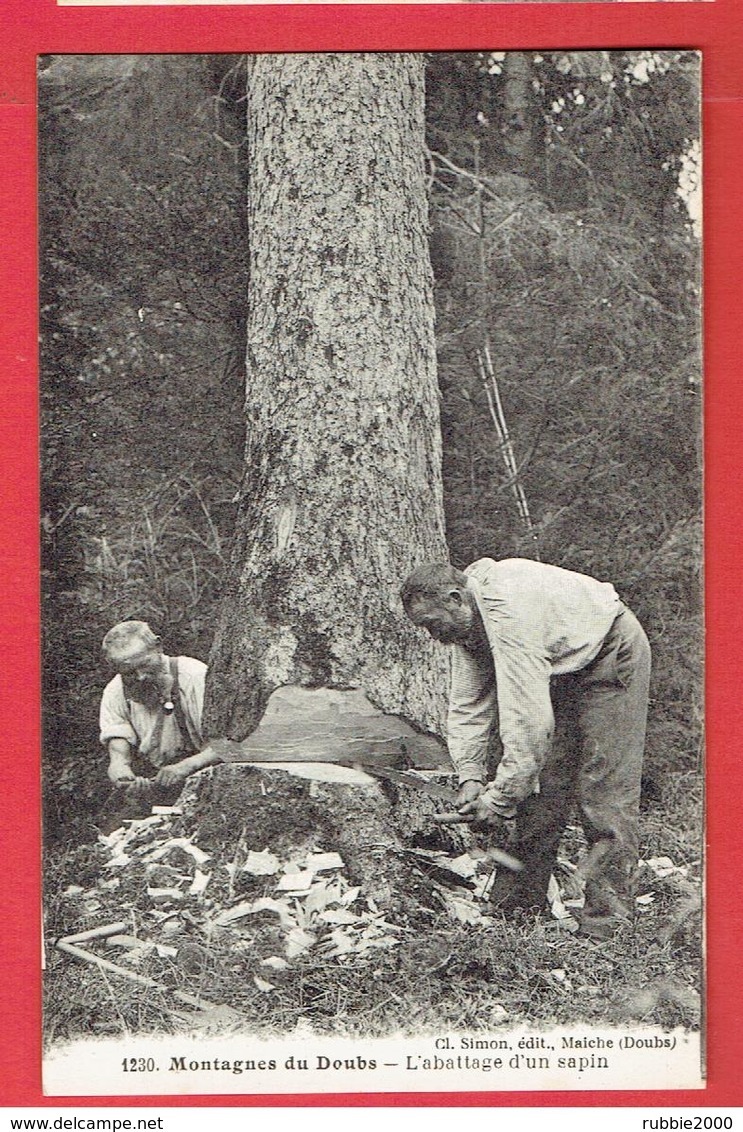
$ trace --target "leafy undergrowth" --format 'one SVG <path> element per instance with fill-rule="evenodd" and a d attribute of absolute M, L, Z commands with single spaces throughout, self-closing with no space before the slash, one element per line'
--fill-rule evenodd
<path fill-rule="evenodd" d="M 201 1019 L 205 1031 L 230 1027 L 256 1034 L 285 1033 L 309 1024 L 315 1032 L 349 1036 L 379 1036 L 531 1025 L 615 1025 L 633 1022 L 696 1028 L 700 1016 L 701 940 L 699 845 L 688 829 L 698 828 L 699 782 L 687 774 L 667 783 L 663 804 L 642 817 L 644 864 L 638 872 L 635 920 L 609 941 L 596 942 L 566 930 L 550 915 L 504 917 L 476 899 L 471 883 L 448 870 L 455 853 L 434 860 L 390 845 L 374 847 L 379 872 L 395 856 L 397 889 L 394 907 L 380 908 L 329 842 L 332 823 L 325 827 L 322 841 L 309 835 L 299 847 L 253 844 L 244 827 L 222 827 L 219 837 L 209 836 L 197 785 L 188 789 L 177 813 L 167 813 L 115 832 L 107 841 L 50 854 L 47 862 L 45 1032 L 48 1043 L 80 1036 L 172 1032 Z M 61 952 L 53 944 L 62 937 L 117 925 L 117 931 L 79 943 L 85 950 L 154 983 L 144 987 L 119 973 Z M 562 855 L 575 863 L 581 850 L 580 832 L 570 827 Z M 205 831 L 192 822 L 200 812 Z"/>

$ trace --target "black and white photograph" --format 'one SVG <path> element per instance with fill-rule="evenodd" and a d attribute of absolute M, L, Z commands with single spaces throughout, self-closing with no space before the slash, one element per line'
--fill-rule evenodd
<path fill-rule="evenodd" d="M 701 208 L 700 53 L 679 49 L 39 56 L 38 69 L 40 247 L 44 1090 L 48 1096 L 685 1089 L 704 1086 Z"/>

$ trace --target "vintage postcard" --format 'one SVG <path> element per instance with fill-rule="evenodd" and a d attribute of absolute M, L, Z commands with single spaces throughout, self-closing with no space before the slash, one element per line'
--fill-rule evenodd
<path fill-rule="evenodd" d="M 47 1097 L 702 1090 L 705 1083 L 701 391 L 701 53 L 671 46 L 655 49 L 169 54 L 54 53 L 38 57 L 44 879 L 43 1088 Z"/>
<path fill-rule="evenodd" d="M 0 56 L 3 252 L 0 411 L 4 735 L 2 853 L 4 1019 L 0 1034 L 0 1103 L 6 1106 L 216 1106 L 312 1105 L 720 1106 L 740 1104 L 739 843 L 740 437 L 736 302 L 740 288 L 739 174 L 743 113 L 739 3 L 356 5 L 76 5 L 8 0 Z M 704 666 L 700 564 L 702 400 L 704 404 Z"/>

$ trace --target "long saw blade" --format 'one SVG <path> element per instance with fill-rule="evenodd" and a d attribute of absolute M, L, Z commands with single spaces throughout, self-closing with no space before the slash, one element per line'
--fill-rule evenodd
<path fill-rule="evenodd" d="M 438 783 L 430 782 L 413 772 L 407 771 L 398 771 L 390 768 L 371 767 L 358 764 L 356 765 L 374 777 L 425 792 L 429 797 L 453 803 L 455 796 L 454 791 Z M 498 846 L 491 846 L 486 852 L 491 863 L 500 865 L 514 872 L 520 872 L 524 867 L 521 861 Z M 433 820 L 441 824 L 471 824 L 473 819 L 455 812 L 434 815 Z"/>
<path fill-rule="evenodd" d="M 422 792 L 433 798 L 453 803 L 455 799 L 455 793 L 450 788 L 439 783 L 429 781 L 416 773 L 409 771 L 399 771 L 388 767 L 374 766 L 363 763 L 356 763 L 357 767 L 372 776 L 399 785 L 403 785 Z"/>

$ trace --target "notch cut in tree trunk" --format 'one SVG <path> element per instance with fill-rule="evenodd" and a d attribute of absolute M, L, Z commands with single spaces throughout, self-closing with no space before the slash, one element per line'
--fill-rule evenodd
<path fill-rule="evenodd" d="M 411 767 L 449 772 L 453 770 L 444 744 L 435 736 L 418 733 L 402 718 L 382 712 L 372 704 L 361 690 L 310 689 L 299 686 L 285 686 L 272 693 L 260 725 L 242 741 L 223 739 L 212 740 L 210 744 L 223 761 L 261 763 L 326 762 L 353 766 L 357 764 L 376 766 Z"/>

